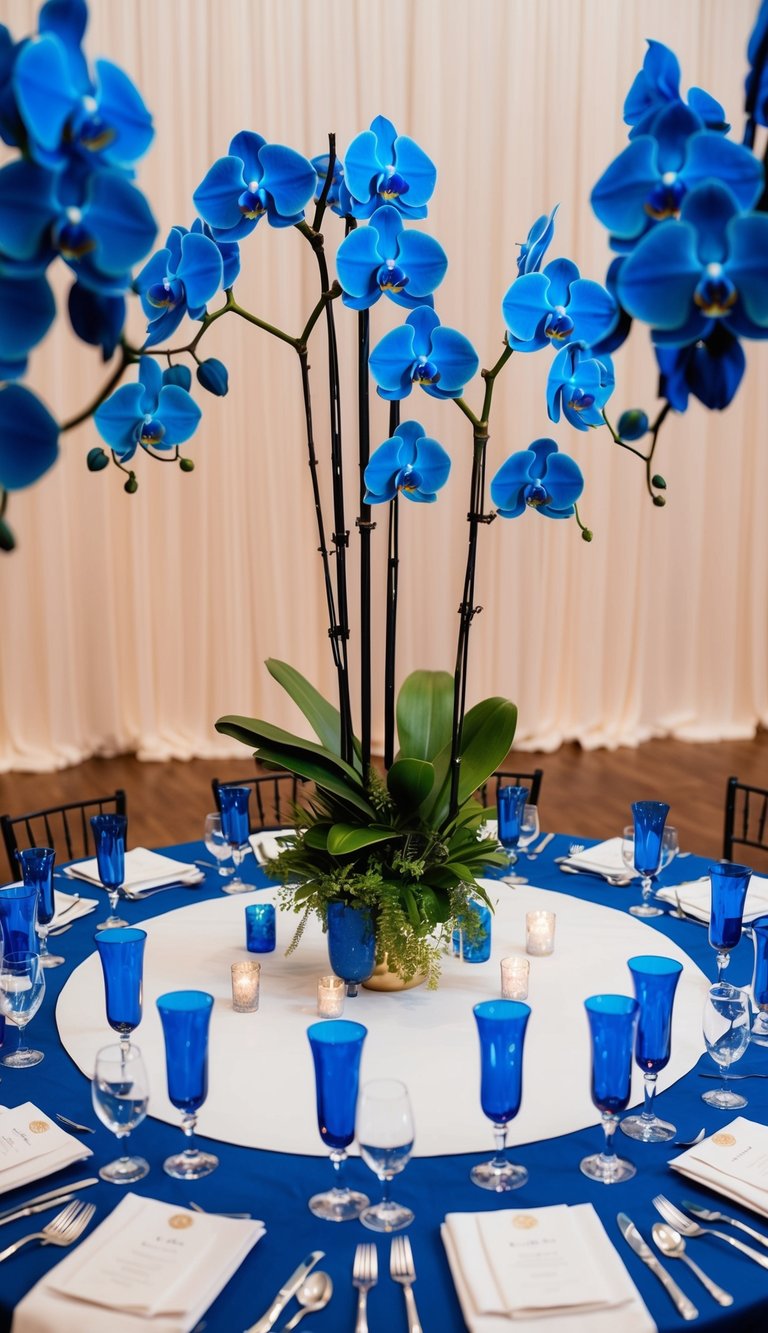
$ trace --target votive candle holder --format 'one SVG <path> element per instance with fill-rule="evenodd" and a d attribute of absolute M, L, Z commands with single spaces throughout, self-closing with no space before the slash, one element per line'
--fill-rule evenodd
<path fill-rule="evenodd" d="M 321 1018 L 336 1019 L 342 1016 L 344 1008 L 346 985 L 342 979 L 334 975 L 327 975 L 319 978 L 317 985 L 317 1013 Z"/>
<path fill-rule="evenodd" d="M 261 964 L 255 960 L 235 961 L 231 965 L 232 1007 L 235 1012 L 241 1013 L 258 1011 L 259 1005 Z"/>
<path fill-rule="evenodd" d="M 246 932 L 246 946 L 249 952 L 262 953 L 274 951 L 276 946 L 276 919 L 275 908 L 272 904 L 262 903 L 251 905 L 245 908 Z"/>
<path fill-rule="evenodd" d="M 537 956 L 543 956 L 552 954 L 554 949 L 556 917 L 554 912 L 543 910 L 535 910 L 526 914 L 526 954 Z"/>
<path fill-rule="evenodd" d="M 510 956 L 500 960 L 501 984 L 501 998 L 521 1001 L 526 1000 L 528 995 L 530 964 L 527 958 L 520 956 Z"/>

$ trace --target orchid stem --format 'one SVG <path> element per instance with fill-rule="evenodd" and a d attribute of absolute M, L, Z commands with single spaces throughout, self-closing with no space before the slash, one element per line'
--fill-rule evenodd
<path fill-rule="evenodd" d="M 368 363 L 370 335 L 370 315 L 368 309 L 358 312 L 358 446 L 359 468 L 359 513 L 357 524 L 360 535 L 360 615 L 361 741 L 363 774 L 367 776 L 371 755 L 371 533 L 374 526 L 371 521 L 371 508 L 365 501 L 366 488 L 364 476 L 370 454 L 369 379 Z"/>
<path fill-rule="evenodd" d="M 385 674 L 384 697 L 385 731 L 384 764 L 387 769 L 392 765 L 394 755 L 395 711 L 396 691 L 395 687 L 397 610 L 399 567 L 399 498 L 396 494 L 389 506 L 388 545 L 385 630 Z M 400 400 L 390 402 L 389 435 L 391 439 L 400 421 Z"/>

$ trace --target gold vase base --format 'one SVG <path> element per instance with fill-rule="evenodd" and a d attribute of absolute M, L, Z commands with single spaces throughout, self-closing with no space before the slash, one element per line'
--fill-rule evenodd
<path fill-rule="evenodd" d="M 406 981 L 397 973 L 389 970 L 386 957 L 376 967 L 370 978 L 362 983 L 363 988 L 374 991 L 387 992 L 393 992 L 409 990 L 425 983 L 427 979 L 427 973 L 416 973 Z"/>

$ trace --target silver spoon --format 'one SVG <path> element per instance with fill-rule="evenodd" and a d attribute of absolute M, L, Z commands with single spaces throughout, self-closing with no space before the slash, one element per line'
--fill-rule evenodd
<path fill-rule="evenodd" d="M 734 1299 L 732 1295 L 720 1287 L 693 1262 L 685 1252 L 686 1247 L 683 1237 L 671 1227 L 662 1223 L 654 1223 L 652 1227 L 653 1240 L 662 1253 L 669 1258 L 678 1258 L 683 1260 L 718 1304 L 722 1306 L 731 1306 Z"/>
<path fill-rule="evenodd" d="M 305 1315 L 321 1311 L 329 1302 L 333 1293 L 333 1284 L 330 1275 L 322 1271 L 315 1271 L 304 1282 L 296 1293 L 296 1299 L 304 1308 L 297 1313 L 289 1322 L 284 1325 L 283 1333 L 295 1328 Z"/>

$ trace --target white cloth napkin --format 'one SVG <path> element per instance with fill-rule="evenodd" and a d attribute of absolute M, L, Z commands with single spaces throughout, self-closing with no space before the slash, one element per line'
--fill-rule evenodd
<path fill-rule="evenodd" d="M 99 904 L 97 900 L 80 897 L 78 901 L 75 896 L 59 890 L 54 890 L 54 916 L 49 926 L 49 930 L 55 930 L 58 925 L 68 924 L 95 911 Z M 74 901 L 75 906 L 71 906 Z"/>
<path fill-rule="evenodd" d="M 223 1218 L 127 1193 L 112 1213 L 29 1292 L 15 1309 L 11 1333 L 103 1333 L 106 1328 L 111 1333 L 190 1333 L 264 1233 L 263 1222 Z"/>
<path fill-rule="evenodd" d="M 768 1126 L 739 1117 L 668 1163 L 673 1169 L 768 1219 Z"/>
<path fill-rule="evenodd" d="M 75 1162 L 89 1158 L 93 1154 L 82 1142 L 65 1131 L 30 1101 L 0 1112 L 0 1195 L 64 1169 Z"/>
<path fill-rule="evenodd" d="M 163 885 L 178 882 L 188 885 L 198 884 L 204 877 L 199 868 L 186 862 L 179 861 L 140 847 L 132 849 L 125 854 L 125 875 L 122 889 L 133 896 Z M 97 860 L 92 859 L 65 867 L 63 873 L 73 879 L 83 880 L 90 884 L 101 886 Z"/>
<path fill-rule="evenodd" d="M 249 843 L 258 863 L 263 866 L 268 860 L 278 855 L 285 847 L 283 839 L 294 835 L 295 828 L 286 828 L 282 829 L 255 833 L 249 836 Z"/>
<path fill-rule="evenodd" d="M 622 837 L 614 837 L 572 855 L 568 859 L 566 863 L 587 870 L 592 870 L 600 874 L 621 874 L 634 877 L 635 872 L 625 864 L 622 855 Z"/>
<path fill-rule="evenodd" d="M 676 905 L 676 894 L 684 911 L 691 916 L 705 923 L 709 923 L 711 911 L 711 883 L 708 877 L 704 879 L 684 883 L 673 888 L 667 887 L 659 890 L 657 896 L 663 900 Z M 745 902 L 743 921 L 749 921 L 768 913 L 768 878 L 752 875 Z"/>
<path fill-rule="evenodd" d="M 504 1255 L 481 1229 L 483 1222 L 500 1214 L 448 1214 L 441 1229 L 442 1237 L 463 1315 L 470 1333 L 508 1333 L 512 1327 L 521 1333 L 543 1330 L 550 1333 L 613 1333 L 619 1326 L 623 1333 L 655 1333 L 655 1325 L 591 1204 L 582 1204 L 563 1209 L 578 1236 L 580 1247 L 579 1259 L 592 1264 L 591 1285 L 601 1296 L 600 1309 L 593 1303 L 564 1308 L 562 1294 L 553 1289 L 554 1308 L 516 1310 L 509 1308 L 509 1293 L 503 1294 Z M 523 1228 L 535 1229 L 537 1221 L 553 1210 L 546 1209 L 506 1210 L 502 1217 L 523 1219 Z M 502 1275 L 501 1285 L 497 1273 Z"/>

